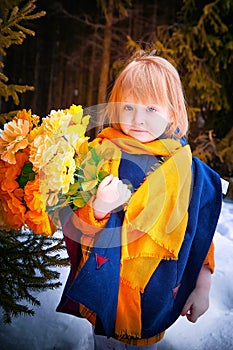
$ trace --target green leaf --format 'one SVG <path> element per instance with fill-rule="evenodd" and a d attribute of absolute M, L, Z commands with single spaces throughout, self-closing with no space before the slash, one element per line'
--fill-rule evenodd
<path fill-rule="evenodd" d="M 79 208 L 83 207 L 86 203 L 84 199 L 82 198 L 77 198 L 73 200 L 73 205 L 74 205 Z"/>
<path fill-rule="evenodd" d="M 85 191 L 89 191 L 93 189 L 98 183 L 98 179 L 96 177 L 96 179 L 88 181 L 83 182 L 81 185 L 81 186 L 84 192 Z"/>
<path fill-rule="evenodd" d="M 25 163 L 22 169 L 22 171 L 17 180 L 21 188 L 24 188 L 28 181 L 33 181 L 35 178 L 36 173 L 32 170 L 32 163 Z"/>
<path fill-rule="evenodd" d="M 23 167 L 23 168 L 22 172 L 26 175 L 32 172 L 33 171 L 32 168 L 32 166 L 33 168 L 32 163 L 25 163 Z"/>
<path fill-rule="evenodd" d="M 98 177 L 99 181 L 102 181 L 105 177 L 109 175 L 110 174 L 106 171 L 103 170 L 98 173 Z"/>
<path fill-rule="evenodd" d="M 80 186 L 81 185 L 77 182 L 74 182 L 76 183 L 70 185 L 69 190 L 67 194 L 68 195 L 74 195 L 78 190 Z"/>
<path fill-rule="evenodd" d="M 100 156 L 96 153 L 96 149 L 94 147 L 91 151 L 92 155 L 92 159 L 95 163 L 96 164 L 99 162 L 100 158 Z"/>

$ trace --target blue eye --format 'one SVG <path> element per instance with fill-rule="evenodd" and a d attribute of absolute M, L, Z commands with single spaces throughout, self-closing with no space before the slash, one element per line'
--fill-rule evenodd
<path fill-rule="evenodd" d="M 128 111 L 132 111 L 133 109 L 134 108 L 130 105 L 125 105 L 124 108 L 124 110 Z"/>
<path fill-rule="evenodd" d="M 152 113 L 157 111 L 155 107 L 148 107 L 147 106 L 146 111 Z"/>

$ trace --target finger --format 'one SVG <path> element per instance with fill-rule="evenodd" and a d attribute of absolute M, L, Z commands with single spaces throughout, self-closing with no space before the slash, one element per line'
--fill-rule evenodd
<path fill-rule="evenodd" d="M 118 186 L 117 184 L 118 188 L 118 192 L 120 196 L 121 197 L 125 199 L 126 200 L 131 196 L 131 192 L 128 188 L 128 185 L 123 183 L 122 181 L 119 181 Z"/>
<path fill-rule="evenodd" d="M 192 309 L 190 310 L 186 313 L 186 315 L 187 319 L 191 322 L 194 323 L 196 322 L 199 316 L 200 315 L 196 312 L 194 312 L 196 311 Z"/>
<path fill-rule="evenodd" d="M 131 196 L 131 192 L 129 193 L 128 191 L 127 193 L 123 193 L 125 194 L 121 196 L 122 201 L 122 205 L 126 205 L 128 202 Z"/>
<path fill-rule="evenodd" d="M 130 190 L 128 188 L 127 190 L 127 195 L 126 193 L 127 197 L 127 201 L 128 200 L 130 199 L 132 194 Z"/>
<path fill-rule="evenodd" d="M 117 185 L 118 186 L 118 190 L 122 192 L 126 191 L 127 187 L 126 183 L 125 185 L 120 179 Z"/>
<path fill-rule="evenodd" d="M 129 199 L 130 198 L 132 194 L 130 190 L 128 189 L 127 185 L 125 185 L 124 192 L 126 198 Z"/>
<path fill-rule="evenodd" d="M 111 183 L 114 177 L 114 176 L 115 175 L 111 174 L 107 176 L 101 181 L 101 182 L 99 186 L 100 189 L 102 189 Z"/>
<path fill-rule="evenodd" d="M 186 316 L 189 321 L 193 323 L 195 323 L 200 315 L 198 311 L 194 306 L 192 303 L 190 306 L 190 303 L 186 303 L 181 313 L 182 316 Z"/>
<path fill-rule="evenodd" d="M 118 177 L 113 177 L 113 178 L 111 182 L 112 185 L 117 187 L 118 188 L 120 182 L 121 182 Z"/>
<path fill-rule="evenodd" d="M 191 307 L 191 303 L 187 302 L 186 303 L 183 308 L 181 312 L 181 316 L 184 316 L 188 314 L 189 312 L 190 314 Z"/>

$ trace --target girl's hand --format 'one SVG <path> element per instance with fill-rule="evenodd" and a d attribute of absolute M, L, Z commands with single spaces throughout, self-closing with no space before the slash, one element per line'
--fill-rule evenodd
<path fill-rule="evenodd" d="M 94 215 L 96 219 L 100 220 L 104 218 L 108 213 L 127 202 L 131 195 L 131 193 L 126 184 L 124 184 L 118 177 L 114 177 L 112 174 L 104 178 L 104 179 L 100 184 L 97 191 L 95 201 L 94 199 L 93 205 Z"/>
<path fill-rule="evenodd" d="M 199 274 L 199 276 L 197 282 L 196 287 L 190 295 L 185 304 L 181 313 L 182 316 L 186 316 L 189 321 L 195 323 L 199 317 L 205 313 L 208 309 L 209 305 L 209 294 L 211 282 L 211 273 L 209 269 L 207 267 L 203 266 Z"/>

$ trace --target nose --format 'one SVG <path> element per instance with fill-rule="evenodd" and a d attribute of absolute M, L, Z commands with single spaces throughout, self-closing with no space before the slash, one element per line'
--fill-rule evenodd
<path fill-rule="evenodd" d="M 133 117 L 133 121 L 135 125 L 143 125 L 145 121 L 144 115 L 142 110 L 143 109 L 139 107 L 141 106 L 136 106 L 134 109 Z"/>

